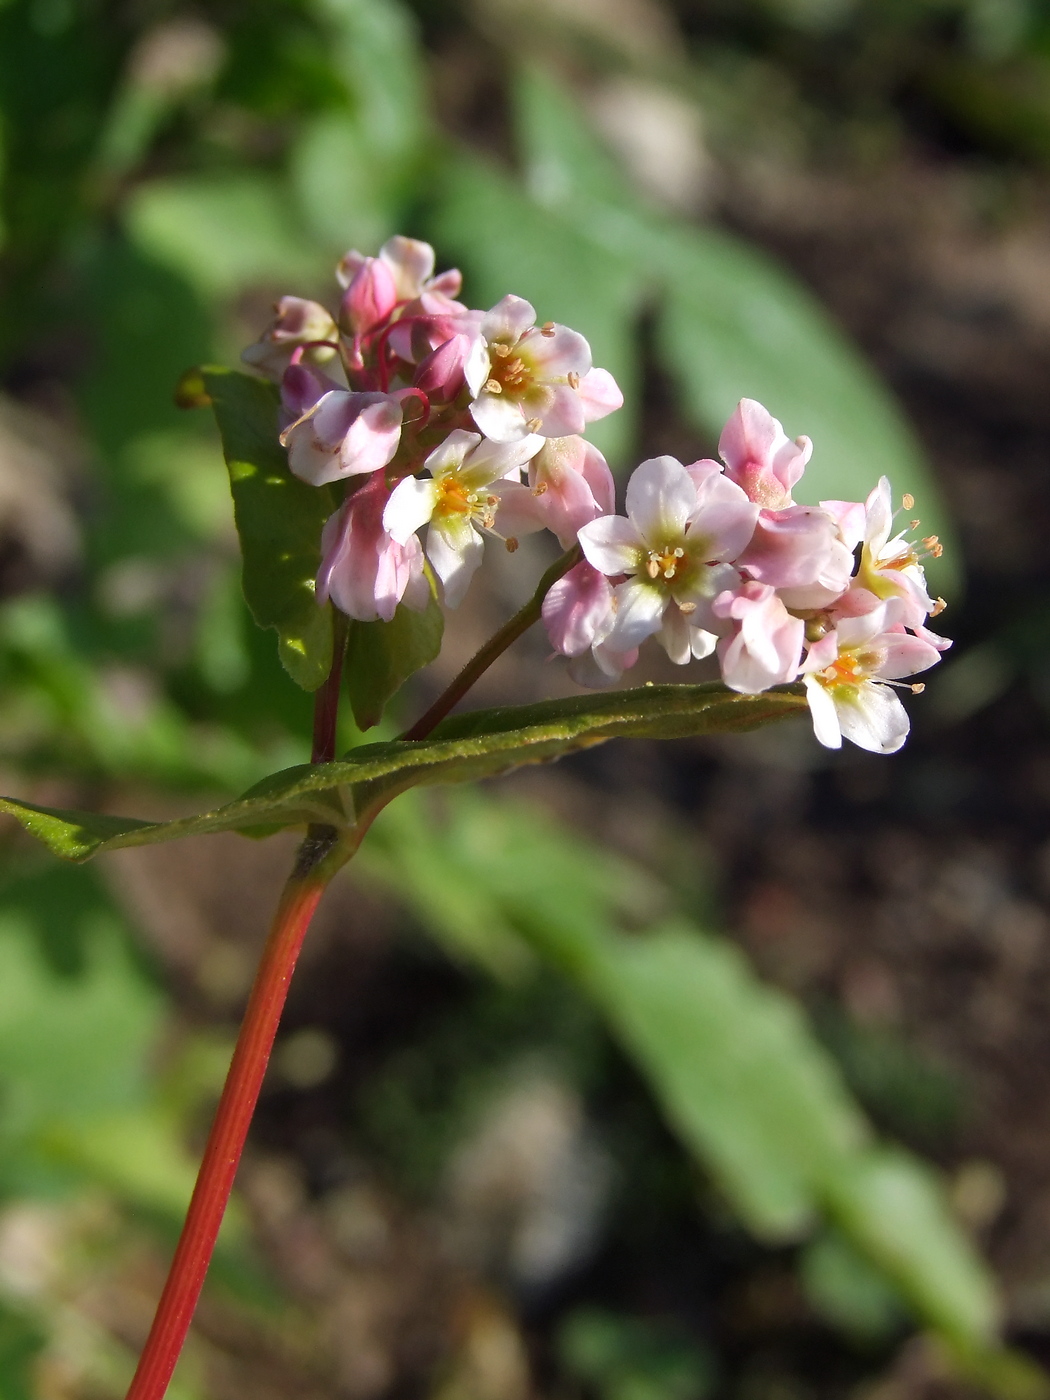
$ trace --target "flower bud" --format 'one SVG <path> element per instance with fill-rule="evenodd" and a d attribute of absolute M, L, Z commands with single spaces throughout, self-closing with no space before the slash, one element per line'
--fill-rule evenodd
<path fill-rule="evenodd" d="M 456 397 L 464 383 L 464 368 L 471 341 L 465 334 L 455 334 L 425 357 L 418 366 L 414 379 L 414 385 L 425 393 L 429 398 L 438 402 L 449 403 Z"/>
<path fill-rule="evenodd" d="M 379 258 L 367 258 L 355 274 L 343 297 L 340 315 L 341 326 L 349 333 L 358 336 L 366 334 L 385 319 L 396 305 L 398 298 L 393 275 L 387 264 Z"/>

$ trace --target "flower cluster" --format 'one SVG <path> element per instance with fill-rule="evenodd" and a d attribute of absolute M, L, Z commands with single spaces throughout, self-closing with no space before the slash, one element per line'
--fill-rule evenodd
<path fill-rule="evenodd" d="M 583 685 L 609 685 L 635 664 L 642 643 L 654 636 L 675 664 L 715 654 L 726 686 L 747 695 L 802 679 L 820 743 L 838 748 L 844 736 L 872 752 L 895 752 L 910 727 L 897 693 L 903 679 L 933 666 L 948 643 L 925 626 L 945 606 L 927 593 L 921 559 L 941 551 L 935 536 L 916 545 L 895 529 L 889 482 L 884 477 L 864 502 L 824 501 L 817 507 L 794 503 L 792 495 L 812 451 L 808 438 L 791 441 L 761 404 L 743 399 L 721 433 L 718 461 L 681 462 L 666 456 L 643 461 L 627 482 L 625 515 L 615 515 L 614 483 L 604 456 L 581 436 L 587 424 L 619 408 L 623 398 L 609 372 L 593 367 L 586 338 L 556 322 L 537 325 L 533 306 L 512 294 L 484 312 L 457 301 L 462 279 L 456 270 L 434 276 L 434 252 L 427 244 L 396 236 L 373 258 L 350 251 L 336 269 L 344 292 L 336 318 L 318 303 L 283 297 L 270 330 L 243 357 L 282 386 L 283 433 L 292 473 L 313 485 L 347 482 L 343 503 L 324 528 L 317 596 L 362 621 L 391 619 L 399 603 L 421 610 L 430 598 L 427 563 L 441 582 L 445 604 L 456 607 L 481 561 L 486 534 L 516 547 L 518 536 L 547 528 L 567 550 L 578 545 L 581 559 L 549 589 L 542 608 L 550 642 Z"/>

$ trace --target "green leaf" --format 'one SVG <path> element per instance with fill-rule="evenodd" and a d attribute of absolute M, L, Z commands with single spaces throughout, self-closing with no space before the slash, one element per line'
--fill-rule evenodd
<path fill-rule="evenodd" d="M 635 438 L 640 382 L 635 326 L 645 282 L 636 268 L 606 247 L 598 247 L 558 214 L 541 207 L 499 170 L 474 155 L 449 157 L 440 177 L 440 201 L 434 216 L 434 237 L 468 272 L 473 304 L 491 305 L 511 291 L 534 304 L 539 322 L 549 319 L 570 325 L 589 339 L 595 364 L 611 371 L 624 394 L 624 407 L 588 428 L 588 437 L 615 462 L 625 461 Z"/>
<path fill-rule="evenodd" d="M 862 1156 L 828 1180 L 825 1190 L 826 1203 L 841 1229 L 875 1261 L 932 1324 L 965 1351 L 993 1338 L 999 1318 L 992 1282 L 952 1218 L 932 1171 L 913 1157 L 897 1149 L 885 1148 Z"/>
<path fill-rule="evenodd" d="M 411 675 L 435 659 L 440 650 L 444 626 L 443 615 L 432 590 L 426 609 L 420 613 L 399 604 L 391 622 L 350 622 L 344 667 L 346 684 L 355 721 L 361 730 L 372 728 L 381 720 L 385 705 Z"/>
<path fill-rule="evenodd" d="M 866 1128 L 827 1058 L 811 1038 L 795 1003 L 755 980 L 737 949 L 671 924 L 640 941 L 607 941 L 589 951 L 583 981 L 632 1055 L 645 1072 L 669 1120 L 685 1143 L 700 1154 L 752 1231 L 769 1239 L 792 1238 L 809 1226 L 820 1203 L 820 1183 L 843 1168 L 867 1138 Z"/>
<path fill-rule="evenodd" d="M 273 176 L 238 173 L 220 177 L 192 175 L 154 180 L 136 186 L 126 205 L 125 224 L 134 243 L 158 262 L 183 276 L 189 284 L 207 297 L 228 296 L 253 283 L 310 284 L 325 274 L 325 262 L 305 239 L 289 213 L 290 204 L 285 191 Z"/>
<path fill-rule="evenodd" d="M 274 385 L 242 373 L 209 367 L 201 372 L 218 421 L 233 496 L 235 519 L 243 555 L 243 586 L 247 603 L 258 626 L 277 630 L 281 661 L 294 681 L 309 692 L 317 689 L 328 676 L 332 662 L 332 609 L 317 604 L 313 587 L 320 562 L 321 528 L 336 506 L 328 487 L 313 487 L 292 476 L 279 440 L 278 393 Z"/>
<path fill-rule="evenodd" d="M 445 720 L 430 739 L 421 742 L 393 741 L 362 746 L 332 764 L 301 765 L 270 776 L 233 802 L 200 816 L 159 823 L 44 807 L 11 799 L 0 799 L 0 809 L 9 813 L 60 857 L 79 861 L 105 850 L 156 843 L 192 835 L 319 823 L 363 831 L 378 812 L 397 794 L 419 785 L 468 782 L 505 773 L 524 764 L 550 761 L 616 737 L 665 738 L 744 731 L 805 710 L 806 702 L 800 688 L 785 688 L 745 697 L 714 683 L 697 686 L 646 686 L 629 691 L 471 713 Z"/>
<path fill-rule="evenodd" d="M 526 810 L 491 803 L 472 791 L 442 803 L 442 822 L 418 823 L 411 832 L 414 845 L 432 848 L 409 887 L 392 873 L 392 888 L 411 899 L 425 921 L 437 881 L 469 886 L 475 900 L 488 899 L 490 924 L 515 928 L 540 955 L 559 966 L 601 1008 L 611 1028 L 640 1069 L 683 1144 L 718 1182 L 726 1198 L 754 1232 L 770 1240 L 792 1239 L 824 1219 L 840 1231 L 863 1277 L 848 1278 L 854 1316 L 863 1308 L 866 1322 L 889 1320 L 893 1292 L 949 1343 L 966 1370 L 1004 1397 L 1045 1395 L 1045 1381 L 994 1342 L 995 1302 L 993 1281 L 950 1214 L 934 1174 L 906 1154 L 880 1146 L 847 1091 L 836 1065 L 814 1036 L 794 1001 L 758 981 L 739 951 L 679 920 L 662 922 L 649 932 L 624 935 L 623 927 L 659 913 L 661 894 L 648 876 Z M 841 1292 L 842 1268 L 829 1282 Z"/>

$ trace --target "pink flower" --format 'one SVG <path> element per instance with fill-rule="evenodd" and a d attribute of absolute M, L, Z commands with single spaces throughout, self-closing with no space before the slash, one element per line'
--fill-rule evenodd
<path fill-rule="evenodd" d="M 411 301 L 431 292 L 447 297 L 455 297 L 459 292 L 462 280 L 461 274 L 456 268 L 434 277 L 435 255 L 432 245 L 396 234 L 385 242 L 379 252 L 377 259 L 373 260 L 353 249 L 345 254 L 336 268 L 337 279 L 344 288 L 349 288 L 362 267 L 369 261 L 381 261 L 390 274 L 397 301 Z"/>
<path fill-rule="evenodd" d="M 482 561 L 484 542 L 476 527 L 492 530 L 498 498 L 491 490 L 493 482 L 519 471 L 540 443 L 533 437 L 514 444 L 498 444 L 457 428 L 425 459 L 424 467 L 432 473 L 429 479 L 406 477 L 394 488 L 384 515 L 384 527 L 400 542 L 405 544 L 424 523 L 429 525 L 425 552 L 444 586 L 445 602 L 453 608 L 462 600 L 472 576 Z"/>
<path fill-rule="evenodd" d="M 582 335 L 552 322 L 537 328 L 534 308 L 520 297 L 508 295 L 484 316 L 466 365 L 466 379 L 475 400 L 470 411 L 479 430 L 494 441 L 513 442 L 535 432 L 547 438 L 581 433 L 587 422 L 602 418 L 622 405 L 622 395 L 608 371 L 592 369 L 590 345 Z"/>
<path fill-rule="evenodd" d="M 543 602 L 542 616 L 550 640 L 556 651 L 568 657 L 580 656 L 594 645 L 603 641 L 611 628 L 614 617 L 614 599 L 613 588 L 607 577 L 587 561 L 581 561 L 552 586 Z"/>
<path fill-rule="evenodd" d="M 326 393 L 281 434 L 281 443 L 288 447 L 290 468 L 294 475 L 311 484 L 319 486 L 352 476 L 373 472 L 387 465 L 396 453 L 401 434 L 402 406 L 397 396 L 375 392 L 355 392 L 336 390 Z"/>
<path fill-rule="evenodd" d="M 740 486 L 751 500 L 768 509 L 780 510 L 792 504 L 791 491 L 802 475 L 812 451 L 812 443 L 804 436 L 793 442 L 787 438 L 780 423 L 758 402 L 744 398 L 726 423 L 719 441 L 719 452 L 726 465 L 726 475 Z"/>
<path fill-rule="evenodd" d="M 717 644 L 723 680 L 731 688 L 744 694 L 757 694 L 774 685 L 792 682 L 798 673 L 804 638 L 804 622 L 791 616 L 771 585 L 750 581 L 744 583 L 736 590 L 727 590 L 714 599 L 711 610 L 715 617 L 731 621 L 733 630 Z"/>
<path fill-rule="evenodd" d="M 423 570 L 423 551 L 415 536 L 403 543 L 396 542 L 383 527 L 383 513 L 390 494 L 381 476 L 377 476 L 360 487 L 327 522 L 322 533 L 322 562 L 315 587 L 320 605 L 330 600 L 343 612 L 359 621 L 392 620 L 399 601 L 420 612 L 427 606 L 430 590 Z"/>
<path fill-rule="evenodd" d="M 903 531 L 890 538 L 894 516 L 889 478 L 883 477 L 868 497 L 865 506 L 864 532 L 856 584 L 882 600 L 898 598 L 903 605 L 901 619 L 907 627 L 920 627 L 937 606 L 928 594 L 921 557 L 940 555 L 942 548 L 935 535 L 923 540 L 924 553 L 919 553 Z"/>
<path fill-rule="evenodd" d="M 753 534 L 758 509 L 739 488 L 718 472 L 706 474 L 699 489 L 687 469 L 674 458 L 666 456 L 644 461 L 631 476 L 627 489 L 627 518 L 606 515 L 580 528 L 579 540 L 588 561 L 607 576 L 628 575 L 614 590 L 616 617 L 605 641 L 614 649 L 625 653 L 655 634 L 672 660 L 678 664 L 710 653 L 717 639 L 693 621 L 697 608 L 740 579 L 735 569 L 717 566 L 740 555 Z"/>
<path fill-rule="evenodd" d="M 317 302 L 285 295 L 275 304 L 275 319 L 260 339 L 242 352 L 242 360 L 278 383 L 297 349 L 310 345 L 307 355 L 313 363 L 327 365 L 342 377 L 337 358 L 338 329 L 330 313 Z"/>
<path fill-rule="evenodd" d="M 826 747 L 840 748 L 843 736 L 872 753 L 893 753 L 902 746 L 910 728 L 907 714 L 890 682 L 926 670 L 940 659 L 938 647 L 905 631 L 901 621 L 902 603 L 896 599 L 880 604 L 865 615 L 842 619 L 836 627 L 811 646 L 802 668 L 816 738 Z"/>
<path fill-rule="evenodd" d="M 546 439 L 529 464 L 528 486 L 513 482 L 501 482 L 496 488 L 500 501 L 497 523 L 500 532 L 507 536 L 518 537 L 545 528 L 555 533 L 564 549 L 573 544 L 581 527 L 600 516 L 613 513 L 615 506 L 615 486 L 607 462 L 598 449 L 577 435 Z"/>

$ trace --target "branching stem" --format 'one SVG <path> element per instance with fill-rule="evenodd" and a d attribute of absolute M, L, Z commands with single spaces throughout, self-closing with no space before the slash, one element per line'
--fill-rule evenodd
<path fill-rule="evenodd" d="M 426 737 L 466 694 L 481 676 L 509 646 L 541 617 L 543 601 L 553 585 L 581 560 L 582 552 L 578 543 L 560 557 L 543 575 L 533 596 L 504 626 L 499 629 L 471 659 L 419 720 L 399 737 L 403 740 L 420 740 Z"/>

